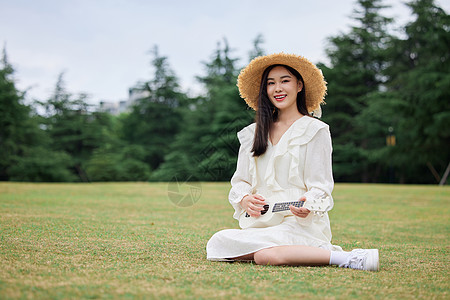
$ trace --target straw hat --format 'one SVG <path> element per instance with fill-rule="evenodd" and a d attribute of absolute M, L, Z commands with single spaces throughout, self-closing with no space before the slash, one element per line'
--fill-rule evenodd
<path fill-rule="evenodd" d="M 314 115 L 320 114 L 320 104 L 325 104 L 324 99 L 326 92 L 326 82 L 321 71 L 317 67 L 304 57 L 291 54 L 279 53 L 265 56 L 261 56 L 254 59 L 250 62 L 248 66 L 242 69 L 238 77 L 237 84 L 241 96 L 252 109 L 257 110 L 257 105 L 261 81 L 264 70 L 269 66 L 277 64 L 287 65 L 293 68 L 299 72 L 304 80 L 306 101 L 307 108 L 310 113 L 314 112 Z"/>

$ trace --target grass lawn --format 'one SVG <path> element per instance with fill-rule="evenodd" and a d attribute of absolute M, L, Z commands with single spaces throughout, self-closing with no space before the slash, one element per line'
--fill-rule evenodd
<path fill-rule="evenodd" d="M 377 273 L 330 267 L 281 267 L 259 266 L 249 263 L 220 263 L 207 261 L 205 247 L 210 236 L 220 229 L 237 228 L 238 224 L 232 217 L 232 209 L 227 200 L 229 183 L 201 183 L 201 197 L 193 206 L 185 207 L 176 206 L 169 200 L 167 183 L 42 184 L 19 183 L 0 183 L 0 298 L 167 298 L 220 298 L 251 299 L 312 298 L 329 299 L 366 298 L 371 299 L 398 298 L 450 299 L 449 259 L 450 241 L 450 187 L 431 186 L 337 184 L 334 191 L 335 207 L 330 214 L 334 243 L 348 250 L 356 247 L 380 249 L 381 271 Z"/>

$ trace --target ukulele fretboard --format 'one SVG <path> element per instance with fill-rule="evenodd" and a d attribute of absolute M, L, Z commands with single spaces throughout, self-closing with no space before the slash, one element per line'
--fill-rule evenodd
<path fill-rule="evenodd" d="M 305 201 L 294 201 L 292 202 L 288 202 L 276 203 L 273 208 L 272 211 L 273 212 L 278 212 L 282 211 L 289 210 L 289 206 L 292 205 L 296 207 L 302 207 Z"/>

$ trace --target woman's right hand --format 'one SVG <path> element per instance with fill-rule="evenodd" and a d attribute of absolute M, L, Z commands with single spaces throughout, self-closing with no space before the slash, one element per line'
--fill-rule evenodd
<path fill-rule="evenodd" d="M 240 203 L 243 209 L 252 217 L 257 217 L 261 216 L 261 211 L 265 209 L 262 207 L 266 204 L 267 204 L 262 196 L 257 194 L 252 194 L 254 195 L 248 195 L 244 196 Z"/>

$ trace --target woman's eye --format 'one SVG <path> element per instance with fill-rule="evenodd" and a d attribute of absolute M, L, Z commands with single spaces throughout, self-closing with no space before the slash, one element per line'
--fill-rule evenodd
<path fill-rule="evenodd" d="M 288 81 L 290 80 L 284 80 L 281 82 L 286 83 L 290 82 Z"/>
<path fill-rule="evenodd" d="M 268 82 L 267 85 L 271 85 L 275 83 L 273 82 Z"/>

